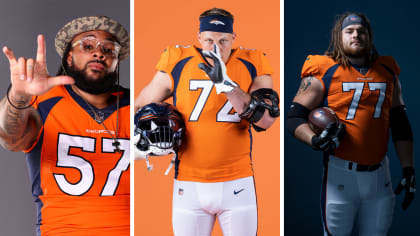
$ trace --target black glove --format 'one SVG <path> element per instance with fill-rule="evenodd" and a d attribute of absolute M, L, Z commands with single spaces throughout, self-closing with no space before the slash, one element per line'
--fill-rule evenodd
<path fill-rule="evenodd" d="M 221 65 L 217 57 L 212 54 L 205 54 L 205 56 L 210 58 L 213 59 L 214 65 L 214 66 L 209 65 L 204 63 L 201 63 L 197 66 L 206 73 L 214 83 L 219 83 L 223 82 L 223 77 Z"/>
<path fill-rule="evenodd" d="M 341 123 L 340 122 L 337 126 L 335 123 L 331 123 L 318 135 L 313 136 L 311 141 L 313 149 L 318 151 L 321 150 L 329 154 L 332 154 L 337 147 L 339 146 L 340 142 L 344 136 L 345 134 L 345 124 Z"/>
<path fill-rule="evenodd" d="M 217 94 L 224 92 L 228 92 L 232 91 L 235 87 L 239 86 L 229 78 L 226 71 L 226 67 L 221 57 L 220 51 L 217 45 L 215 43 L 212 51 L 203 51 L 204 56 L 213 60 L 214 66 L 205 63 L 201 63 L 197 66 L 205 72 L 210 78 L 214 84 L 216 89 Z"/>
<path fill-rule="evenodd" d="M 409 207 L 410 203 L 414 200 L 416 188 L 415 185 L 416 185 L 415 176 L 415 171 L 414 167 L 407 167 L 403 168 L 403 175 L 400 182 L 396 188 L 395 192 L 398 196 L 405 188 L 405 195 L 404 200 L 402 204 L 402 208 L 405 210 Z"/>

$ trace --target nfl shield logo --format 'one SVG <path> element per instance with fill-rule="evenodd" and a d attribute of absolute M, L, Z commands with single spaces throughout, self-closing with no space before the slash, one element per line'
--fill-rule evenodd
<path fill-rule="evenodd" d="M 182 188 L 179 188 L 178 193 L 178 195 L 182 196 L 184 191 Z"/>

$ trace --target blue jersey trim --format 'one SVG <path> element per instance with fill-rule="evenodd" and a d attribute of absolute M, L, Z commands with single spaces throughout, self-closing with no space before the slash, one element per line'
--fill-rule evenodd
<path fill-rule="evenodd" d="M 95 119 L 95 116 L 85 101 L 79 95 L 75 93 L 71 86 L 72 85 L 65 85 L 65 87 L 68 92 L 71 96 L 79 105 L 81 107 L 93 118 L 91 119 Z M 120 97 L 119 108 L 125 107 L 130 105 L 130 90 L 127 89 L 120 86 L 119 91 L 119 92 L 124 94 Z M 117 105 L 118 104 L 114 103 L 113 104 L 109 106 L 102 109 L 97 108 L 92 105 L 95 109 L 97 111 L 102 113 L 105 121 L 111 114 L 113 114 L 117 109 Z M 115 88 L 113 92 L 117 92 L 117 88 L 116 90 Z"/>
<path fill-rule="evenodd" d="M 51 110 L 63 97 L 59 96 L 61 97 L 53 97 L 46 100 L 40 103 L 39 104 L 37 110 L 41 117 L 43 125 L 44 124 Z"/>
<path fill-rule="evenodd" d="M 32 195 L 36 206 L 37 212 L 37 220 L 36 227 L 37 235 L 40 235 L 40 227 L 42 219 L 41 210 L 43 207 L 43 203 L 38 196 L 43 195 L 42 190 L 40 186 L 41 181 L 40 178 L 40 159 L 44 133 L 43 131 L 40 136 L 37 144 L 33 150 L 29 153 L 25 153 L 28 168 L 31 181 L 32 185 Z"/>
<path fill-rule="evenodd" d="M 328 94 L 332 78 L 335 72 L 340 65 L 341 64 L 335 64 L 334 66 L 330 67 L 324 75 L 322 79 L 322 80 L 324 83 L 325 87 L 325 91 L 323 101 L 323 106 L 328 106 Z"/>
<path fill-rule="evenodd" d="M 395 83 L 396 79 L 396 75 L 394 71 L 390 68 L 384 64 L 381 64 L 386 70 L 392 74 L 393 78 L 393 83 Z"/>
<path fill-rule="evenodd" d="M 252 80 L 253 82 L 254 80 L 257 75 L 256 67 L 250 62 L 240 58 L 238 58 L 246 67 L 247 68 L 249 73 Z"/>
<path fill-rule="evenodd" d="M 25 154 L 28 167 L 30 179 L 32 184 L 32 193 L 37 209 L 37 220 L 36 229 L 37 235 L 40 235 L 40 227 L 42 219 L 41 211 L 43 204 L 39 197 L 39 196 L 43 194 L 42 190 L 40 186 L 41 182 L 40 175 L 41 162 L 40 164 L 42 146 L 43 142 L 44 132 L 43 130 L 40 136 L 35 147 L 30 152 Z M 41 117 L 42 123 L 44 124 L 49 114 L 52 109 L 63 97 L 53 97 L 40 103 L 37 110 Z"/>
<path fill-rule="evenodd" d="M 253 167 L 252 164 L 252 153 L 253 141 L 252 132 L 251 125 L 249 125 L 248 132 L 249 132 L 250 144 L 250 153 L 249 153 L 251 165 L 252 172 L 254 173 Z"/>
<path fill-rule="evenodd" d="M 186 58 L 185 58 L 177 63 L 173 70 L 172 70 L 171 74 L 174 81 L 173 96 L 173 103 L 175 107 L 176 105 L 176 92 L 177 88 L 180 78 L 182 71 L 185 65 L 193 56 L 191 56 Z"/>

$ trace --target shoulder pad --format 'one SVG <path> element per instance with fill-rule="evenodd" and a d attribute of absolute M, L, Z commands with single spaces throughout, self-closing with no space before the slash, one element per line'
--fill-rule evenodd
<path fill-rule="evenodd" d="M 379 56 L 377 60 L 379 61 L 379 63 L 384 65 L 394 71 L 394 73 L 398 76 L 400 73 L 400 69 L 397 63 L 392 56 Z"/>
<path fill-rule="evenodd" d="M 326 71 L 332 66 L 336 64 L 337 64 L 334 60 L 327 56 L 319 55 L 308 55 L 306 59 L 302 68 L 301 77 L 302 78 L 310 76 L 315 76 L 313 77 L 321 78 Z"/>
<path fill-rule="evenodd" d="M 156 67 L 157 70 L 162 71 L 168 72 L 171 71 L 174 66 L 181 60 L 187 57 L 196 56 L 198 53 L 194 46 L 183 46 L 177 45 L 175 46 L 168 46 L 161 55 L 160 59 L 157 66 Z"/>

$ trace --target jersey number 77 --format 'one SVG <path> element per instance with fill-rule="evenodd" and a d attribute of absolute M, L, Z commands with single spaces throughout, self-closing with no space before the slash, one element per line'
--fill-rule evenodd
<path fill-rule="evenodd" d="M 342 82 L 342 92 L 349 92 L 352 90 L 354 90 L 352 101 L 350 105 L 346 116 L 346 120 L 350 120 L 354 119 L 363 91 L 365 84 L 364 82 Z M 380 118 L 383 104 L 385 99 L 386 93 L 387 83 L 383 82 L 369 82 L 368 85 L 369 91 L 379 90 L 379 96 L 375 108 L 373 116 L 374 119 Z"/>

